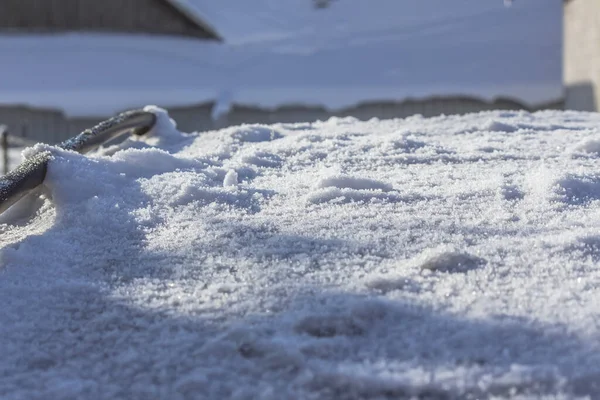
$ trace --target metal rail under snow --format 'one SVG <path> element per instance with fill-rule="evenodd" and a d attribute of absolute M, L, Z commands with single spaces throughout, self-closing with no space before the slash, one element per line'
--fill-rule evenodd
<path fill-rule="evenodd" d="M 104 143 L 125 134 L 143 135 L 152 129 L 156 121 L 156 115 L 150 112 L 139 110 L 132 110 L 120 114 L 84 131 L 78 135 L 65 141 L 57 146 L 63 149 L 84 153 L 94 150 Z M 47 152 L 42 152 L 24 161 L 17 168 L 0 178 L 0 213 L 2 213 L 33 190 L 42 184 L 46 176 L 47 168 L 51 155 Z"/>

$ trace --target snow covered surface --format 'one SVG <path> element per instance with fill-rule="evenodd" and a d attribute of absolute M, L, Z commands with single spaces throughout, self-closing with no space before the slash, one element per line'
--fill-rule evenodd
<path fill-rule="evenodd" d="M 360 122 L 350 118 L 311 123 L 239 126 L 198 134 L 180 134 L 159 109 L 160 121 L 150 137 L 108 148 L 88 157 L 51 148 L 54 155 L 41 200 L 29 199 L 2 216 L 0 228 L 0 395 L 1 399 L 234 398 L 384 399 L 412 395 L 435 399 L 559 395 L 567 398 L 600 393 L 600 349 L 598 320 L 600 276 L 600 177 L 598 171 L 600 115 L 571 112 L 491 112 L 462 116 Z M 48 147 L 28 149 L 27 157 Z"/>
<path fill-rule="evenodd" d="M 0 36 L 0 77 L 0 103 L 9 104 L 19 103 L 45 107 L 60 107 L 72 115 L 105 115 L 151 103 L 171 106 L 216 100 L 225 111 L 231 102 L 271 107 L 289 103 L 343 107 L 369 100 L 400 100 L 410 97 L 424 98 L 433 95 L 469 95 L 491 100 L 499 96 L 514 98 L 533 105 L 558 99 L 562 96 L 561 71 L 561 0 L 531 0 L 515 2 L 514 6 L 506 8 L 500 0 L 475 1 L 469 0 L 375 0 L 367 2 L 356 0 L 336 1 L 328 10 L 315 10 L 310 0 L 267 1 L 225 0 L 219 2 L 195 0 L 188 2 L 225 37 L 225 44 L 206 43 L 198 40 L 99 35 Z"/>

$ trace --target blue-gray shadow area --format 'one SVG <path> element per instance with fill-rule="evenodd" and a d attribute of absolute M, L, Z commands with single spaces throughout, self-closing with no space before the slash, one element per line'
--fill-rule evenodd
<path fill-rule="evenodd" d="M 520 394 L 532 396 L 561 392 L 570 395 L 597 395 L 600 391 L 600 361 L 595 346 L 578 338 L 564 325 L 547 325 L 503 315 L 478 320 L 425 306 L 402 296 L 392 300 L 375 292 L 341 292 L 329 287 L 304 284 L 285 272 L 292 258 L 302 253 L 321 262 L 344 255 L 360 255 L 368 246 L 341 240 L 283 234 L 276 229 L 227 224 L 219 228 L 225 233 L 219 243 L 199 243 L 194 253 L 199 257 L 224 257 L 232 268 L 219 271 L 234 282 L 237 260 L 278 260 L 281 271 L 273 275 L 295 288 L 281 291 L 282 286 L 253 288 L 247 292 L 215 292 L 208 305 L 190 304 L 190 308 L 167 293 L 174 285 L 189 286 L 191 281 L 196 290 L 206 290 L 206 283 L 191 276 L 174 275 L 172 270 L 132 261 L 168 257 L 168 253 L 148 255 L 131 249 L 142 248 L 143 236 L 131 236 L 128 257 L 96 254 L 86 279 L 38 285 L 39 298 L 18 299 L 18 292 L 0 275 L 3 297 L 0 375 L 0 397 L 7 399 L 28 398 L 160 399 L 229 398 L 254 398 L 271 392 L 275 398 L 360 399 L 394 399 L 398 398 L 443 399 L 508 397 Z M 229 296 L 237 296 L 236 301 L 253 303 L 255 295 L 262 303 L 279 305 L 266 313 L 258 307 L 239 313 L 228 312 Z M 488 376 L 487 384 L 462 384 L 460 372 L 454 378 L 436 379 L 435 374 L 459 371 Z M 144 298 L 155 299 L 160 306 L 131 302 L 136 292 L 149 282 L 152 292 Z M 431 380 L 400 378 L 431 373 Z M 245 241 L 245 251 L 225 244 Z M 217 268 L 216 264 L 202 261 L 198 268 Z M 501 378 L 512 373 L 513 379 Z"/>
<path fill-rule="evenodd" d="M 218 234 L 207 240 L 195 242 L 187 255 L 146 250 L 146 233 L 128 214 L 129 206 L 112 211 L 120 229 L 98 231 L 91 223 L 78 240 L 98 239 L 98 246 L 83 265 L 69 265 L 69 254 L 51 254 L 43 269 L 13 265 L 8 273 L 0 274 L 0 399 L 46 398 L 137 399 L 260 398 L 373 399 L 452 399 L 543 395 L 557 393 L 597 396 L 600 391 L 600 357 L 595 344 L 578 338 L 566 325 L 548 325 L 505 314 L 477 320 L 420 304 L 413 297 L 399 293 L 391 299 L 375 290 L 344 292 L 322 280 L 321 285 L 303 278 L 343 258 L 358 260 L 372 256 L 373 244 L 287 233 L 269 224 L 253 225 L 222 221 L 209 226 Z M 212 290 L 206 277 L 234 283 L 243 275 L 240 266 L 265 261 L 276 271 L 267 271 L 270 278 L 244 282 L 246 290 Z M 54 238 L 59 245 L 64 225 L 82 213 L 58 214 L 57 224 L 43 234 L 25 238 L 16 246 L 33 251 L 41 239 Z M 150 202 L 138 187 L 137 207 Z M 179 298 L 171 293 L 174 287 L 193 294 Z M 482 382 L 462 378 L 476 375 L 488 377 Z M 23 294 L 22 290 L 36 290 L 35 296 Z M 62 259 L 63 263 L 51 263 L 51 257 Z M 246 304 L 235 311 L 229 310 L 237 304 Z"/>
<path fill-rule="evenodd" d="M 600 371 L 593 350 L 560 327 L 549 327 L 519 320 L 471 320 L 404 301 L 392 301 L 348 293 L 328 293 L 319 288 L 310 288 L 315 295 L 269 316 L 253 315 L 226 321 L 199 312 L 195 315 L 176 315 L 165 306 L 162 310 L 134 307 L 104 291 L 83 287 L 64 290 L 44 319 L 22 322 L 32 327 L 21 331 L 19 337 L 4 336 L 0 346 L 2 352 L 0 394 L 5 399 L 30 398 L 158 399 L 233 398 L 255 398 L 266 392 L 277 393 L 278 398 L 357 399 L 395 399 L 399 398 L 442 399 L 508 397 L 520 394 L 534 396 L 561 392 L 570 395 L 598 395 Z M 434 379 L 437 371 L 469 370 L 490 377 L 485 385 L 460 383 L 460 374 L 454 379 Z M 424 383 L 401 378 L 411 374 L 432 373 L 432 379 Z M 503 379 L 502 374 L 517 374 L 520 369 L 524 379 Z M 585 374 L 571 372 L 582 370 L 581 365 L 590 365 Z"/>

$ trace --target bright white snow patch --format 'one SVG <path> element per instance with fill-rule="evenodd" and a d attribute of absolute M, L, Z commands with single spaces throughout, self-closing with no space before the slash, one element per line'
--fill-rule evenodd
<path fill-rule="evenodd" d="M 388 191 L 392 190 L 392 186 L 373 179 L 351 177 L 349 176 L 336 176 L 322 179 L 318 186 L 322 188 L 331 187 L 342 188 L 346 188 L 358 190 L 371 190 Z"/>
<path fill-rule="evenodd" d="M 247 125 L 204 133 L 182 134 L 162 111 L 157 109 L 159 124 L 149 137 L 128 141 L 88 156 L 46 148 L 53 153 L 42 199 L 25 198 L 20 215 L 4 216 L 0 228 L 0 398 L 266 398 L 470 398 L 557 395 L 569 398 L 599 393 L 600 355 L 596 317 L 600 304 L 600 186 L 595 152 L 572 151 L 572 143 L 590 143 L 600 132 L 600 115 L 569 112 L 492 112 L 463 116 L 360 122 L 351 118 L 299 124 Z"/>
<path fill-rule="evenodd" d="M 237 186 L 238 182 L 238 173 L 233 170 L 231 170 L 226 173 L 223 183 L 223 187 L 230 187 Z"/>

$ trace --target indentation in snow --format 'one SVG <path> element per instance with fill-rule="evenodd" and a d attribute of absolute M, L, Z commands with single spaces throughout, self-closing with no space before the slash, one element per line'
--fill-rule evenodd
<path fill-rule="evenodd" d="M 329 315 L 323 316 L 310 316 L 303 319 L 296 326 L 296 332 L 305 333 L 311 336 L 322 338 L 327 337 L 340 336 L 338 335 L 351 336 L 362 335 L 365 331 L 365 327 L 361 324 L 347 316 Z"/>
<path fill-rule="evenodd" d="M 522 200 L 525 196 L 525 192 L 521 188 L 516 185 L 512 184 L 505 184 L 500 187 L 499 193 L 504 200 L 511 201 Z"/>
<path fill-rule="evenodd" d="M 251 341 L 245 341 L 238 346 L 238 351 L 241 356 L 247 359 L 251 359 L 255 362 L 261 362 L 267 369 L 278 369 L 290 367 L 299 367 L 303 365 L 304 361 L 302 354 L 286 343 L 270 338 L 258 338 Z"/>
<path fill-rule="evenodd" d="M 376 321 L 384 318 L 387 313 L 387 309 L 385 305 L 379 302 L 372 301 L 359 303 L 352 307 L 349 311 L 335 314 L 319 315 L 314 315 L 308 316 L 300 320 L 295 326 L 296 332 L 307 334 L 314 337 L 321 338 L 328 338 L 336 336 L 360 336 L 366 334 Z"/>

